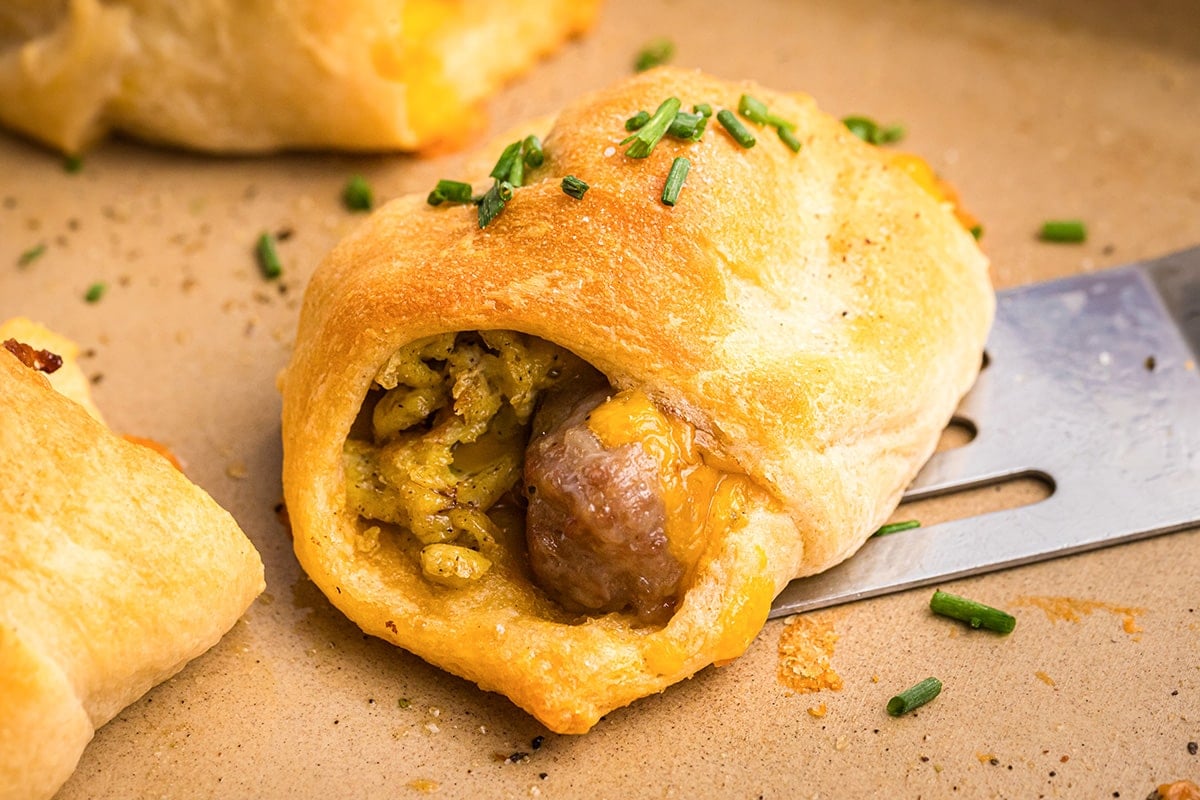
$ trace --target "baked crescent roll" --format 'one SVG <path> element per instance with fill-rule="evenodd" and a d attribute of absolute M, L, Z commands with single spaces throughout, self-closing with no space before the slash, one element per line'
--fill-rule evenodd
<path fill-rule="evenodd" d="M 263 566 L 256 551 L 231 517 L 157 452 L 118 437 L 73 400 L 57 393 L 43 374 L 75 371 L 69 342 L 23 319 L 0 326 L 0 563 L 0 799 L 49 798 L 68 779 L 96 728 L 217 642 L 263 589 Z M 64 356 L 44 348 L 46 343 L 66 344 Z"/>
<path fill-rule="evenodd" d="M 484 207 L 510 191 L 484 174 L 470 176 L 479 207 L 448 185 L 430 196 L 400 198 L 380 209 L 325 259 L 307 288 L 293 358 L 282 379 L 285 492 L 298 560 L 331 601 L 366 631 L 510 698 L 556 732 L 585 733 L 604 713 L 741 654 L 764 623 L 773 597 L 793 578 L 820 571 L 851 555 L 890 514 L 977 373 L 994 306 L 985 258 L 953 209 L 880 150 L 859 140 L 806 97 L 663 67 L 626 80 L 566 107 L 544 134 L 543 159 L 534 158 L 494 219 Z M 666 135 L 645 158 L 627 156 L 625 121 L 640 111 L 708 104 L 719 118 L 745 94 L 766 105 L 766 125 L 738 117 L 757 142 L 745 148 L 713 118 L 695 142 Z M 673 207 L 661 199 L 675 159 L 686 158 L 691 168 Z M 796 152 L 777 133 L 781 126 L 800 144 Z"/>
<path fill-rule="evenodd" d="M 499 86 L 593 23 L 600 0 L 461 0 L 385 0 L 258 2 L 231 0 L 11 0 L 0 6 L 0 123 L 65 152 L 76 153 L 110 129 L 158 142 L 217 152 L 259 152 L 290 148 L 331 148 L 355 150 L 411 150 L 460 141 L 485 126 L 477 106 Z"/>

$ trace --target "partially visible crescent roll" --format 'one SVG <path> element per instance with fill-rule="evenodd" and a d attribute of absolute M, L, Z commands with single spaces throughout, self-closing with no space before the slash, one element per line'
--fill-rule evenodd
<path fill-rule="evenodd" d="M 119 438 L 76 402 L 56 392 L 44 375 L 21 362 L 4 342 L 20 342 L 38 350 L 68 341 L 25 320 L 0 325 L 0 797 L 6 800 L 48 798 L 68 779 L 96 728 L 216 643 L 263 589 L 263 566 L 255 549 L 229 514 L 155 451 Z M 66 346 L 62 370 L 77 370 Z"/>
<path fill-rule="evenodd" d="M 477 107 L 503 83 L 593 24 L 600 0 L 460 0 L 368 0 L 261 2 L 238 0 L 9 0 L 0 7 L 0 123 L 63 151 L 74 154 L 111 129 L 153 141 L 216 152 L 260 152 L 291 148 L 326 148 L 356 150 L 413 150 L 463 141 L 486 125 Z"/>
<path fill-rule="evenodd" d="M 850 556 L 890 514 L 977 374 L 994 307 L 986 259 L 949 206 L 807 98 L 662 67 L 621 82 L 564 108 L 544 138 L 545 164 L 528 172 L 499 217 L 480 230 L 474 205 L 430 207 L 424 196 L 398 199 L 377 212 L 326 258 L 307 290 L 292 362 L 282 380 L 285 493 L 299 561 L 333 603 L 367 631 L 511 699 L 556 732 L 584 733 L 607 712 L 742 653 L 764 623 L 773 597 L 793 578 L 820 571 Z M 623 612 L 583 613 L 560 606 L 532 577 L 521 537 L 505 538 L 482 576 L 422 572 L 408 534 L 366 518 L 347 501 L 349 471 L 364 447 L 360 409 L 393 382 L 392 356 L 415 342 L 457 331 L 513 331 L 555 344 L 596 368 L 620 397 L 648 397 L 656 412 L 691 429 L 704 462 L 729 479 L 724 489 L 693 498 L 709 514 L 701 548 L 668 622 L 648 625 Z M 713 119 L 697 143 L 665 137 L 646 159 L 625 156 L 625 120 L 668 99 L 734 110 L 746 92 L 793 126 L 802 147 L 795 153 L 770 128 L 743 121 L 758 140 L 751 149 L 738 145 Z M 661 202 L 665 179 L 676 156 L 690 159 L 690 172 L 674 207 Z M 571 174 L 591 186 L 580 200 L 563 193 L 562 179 Z M 445 356 L 433 354 L 423 364 L 436 368 Z M 474 174 L 476 194 L 491 184 Z"/>

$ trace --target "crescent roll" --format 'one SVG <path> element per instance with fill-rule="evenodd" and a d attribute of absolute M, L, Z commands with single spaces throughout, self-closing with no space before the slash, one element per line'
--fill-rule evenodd
<path fill-rule="evenodd" d="M 221 152 L 262 152 L 283 149 L 412 150 L 461 141 L 486 125 L 477 107 L 505 81 L 523 72 L 570 37 L 588 30 L 596 16 L 600 0 L 459 0 L 369 0 L 261 2 L 238 0 L 9 0 L 0 7 L 0 123 L 67 153 L 76 153 L 109 130 L 194 149 Z"/>
<path fill-rule="evenodd" d="M 741 654 L 765 622 L 773 598 L 791 579 L 820 571 L 850 556 L 891 513 L 977 373 L 994 306 L 986 259 L 947 201 L 804 97 L 659 67 L 566 106 L 545 132 L 542 150 L 510 191 L 481 171 L 470 176 L 478 206 L 447 187 L 427 197 L 399 198 L 378 211 L 324 259 L 307 289 L 292 361 L 282 377 L 285 492 L 298 560 L 330 600 L 364 630 L 511 699 L 555 732 L 584 733 L 607 712 Z M 707 103 L 714 115 L 698 137 L 665 136 L 645 158 L 628 156 L 626 120 L 671 98 L 685 111 Z M 737 117 L 757 141 L 747 148 L 717 123 L 744 95 L 760 101 L 771 115 L 763 125 Z M 673 206 L 663 201 L 664 185 L 679 157 L 691 166 Z M 482 214 L 493 192 L 510 196 L 493 219 Z M 800 144 L 796 151 L 777 132 L 782 126 Z"/>
<path fill-rule="evenodd" d="M 62 372 L 64 393 L 82 392 L 70 342 L 23 319 L 0 325 L 0 571 L 0 799 L 50 798 L 71 774 L 96 728 L 217 642 L 263 589 L 263 567 L 256 550 L 228 513 L 155 451 L 117 436 L 79 404 L 50 386 Z"/>

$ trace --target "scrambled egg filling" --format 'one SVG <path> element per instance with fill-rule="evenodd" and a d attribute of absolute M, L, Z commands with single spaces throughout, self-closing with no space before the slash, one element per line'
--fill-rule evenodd
<path fill-rule="evenodd" d="M 428 580 L 450 587 L 465 587 L 490 569 L 499 532 L 487 511 L 512 493 L 521 477 L 531 420 L 541 394 L 559 383 L 576 380 L 595 370 L 567 350 L 535 337 L 503 330 L 441 334 L 416 341 L 398 350 L 379 371 L 357 426 L 343 447 L 349 506 L 364 518 L 400 526 L 421 542 L 420 567 Z"/>

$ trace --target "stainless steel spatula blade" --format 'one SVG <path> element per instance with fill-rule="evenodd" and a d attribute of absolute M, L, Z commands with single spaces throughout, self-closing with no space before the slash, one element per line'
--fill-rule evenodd
<path fill-rule="evenodd" d="M 935 454 L 913 482 L 905 498 L 914 499 L 1036 475 L 1053 487 L 1050 497 L 1035 504 L 870 539 L 856 555 L 823 573 L 794 581 L 775 599 L 772 618 L 1093 549 L 1200 525 L 1200 284 L 1200 246 L 1151 261 L 1050 282 L 1019 287 L 999 293 L 996 321 L 987 346 L 988 364 L 957 412 L 978 431 L 964 447 Z"/>

